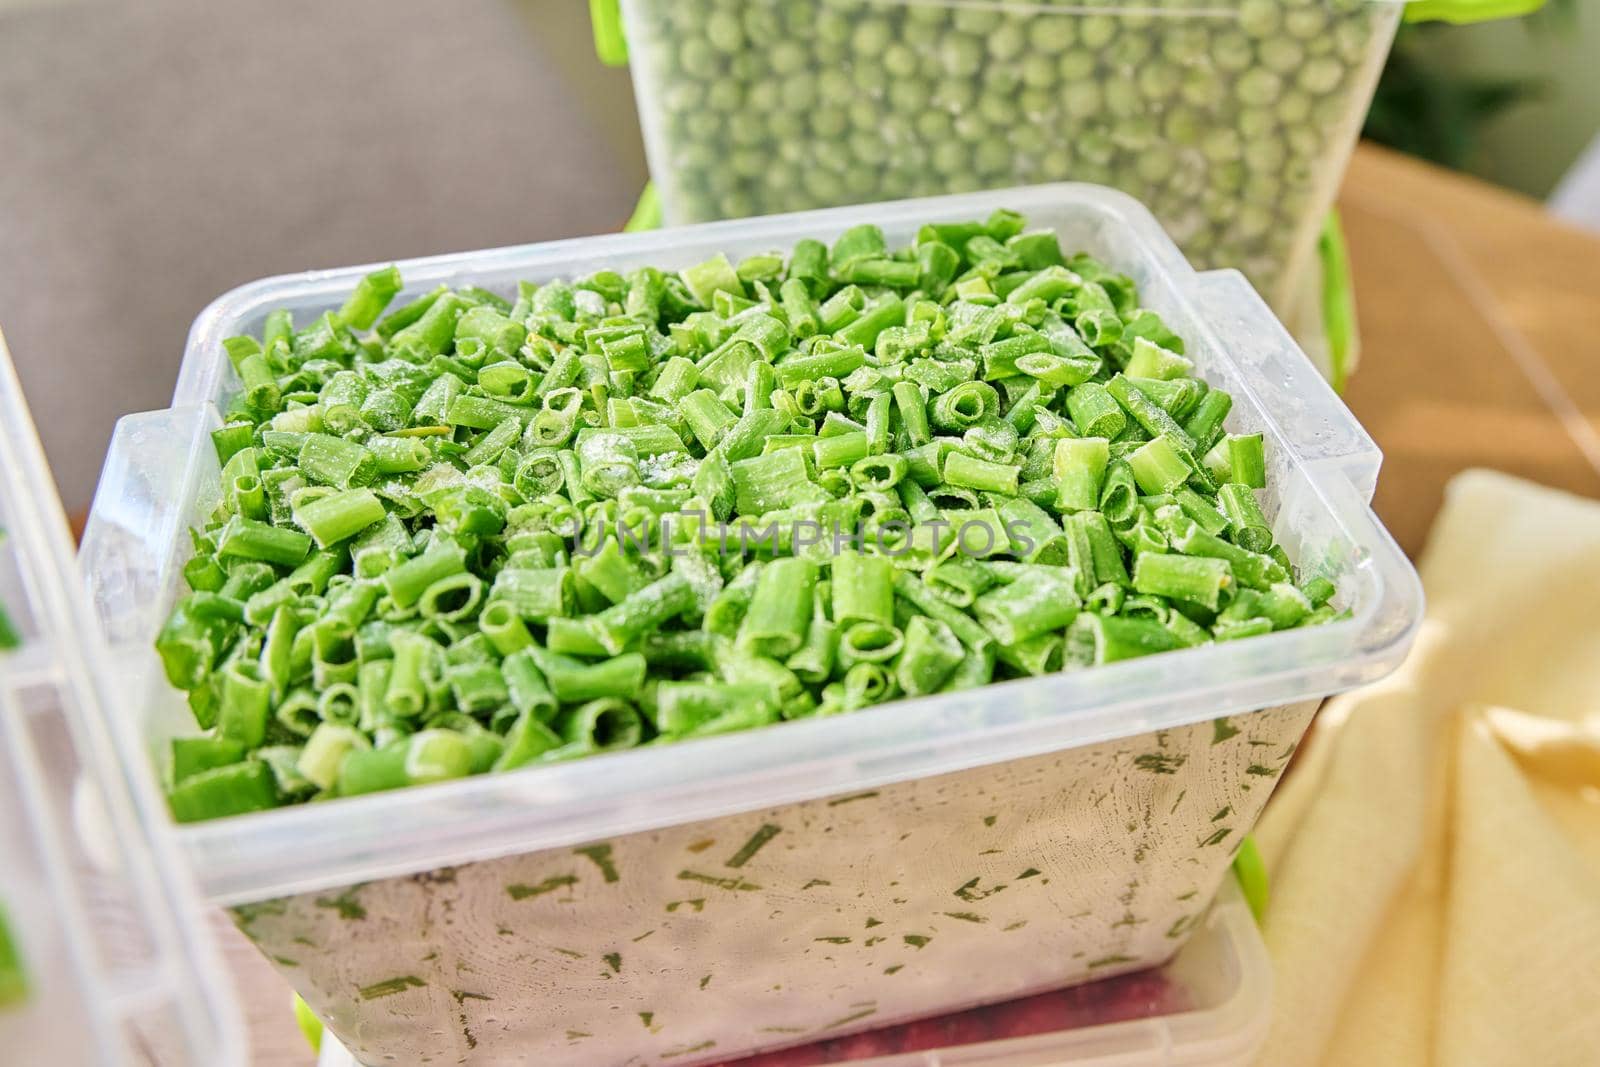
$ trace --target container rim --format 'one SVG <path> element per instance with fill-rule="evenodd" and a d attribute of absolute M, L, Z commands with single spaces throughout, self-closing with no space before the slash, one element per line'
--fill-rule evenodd
<path fill-rule="evenodd" d="M 1303 484 L 1305 496 L 1354 549 L 1350 618 L 1327 625 L 1164 654 L 1083 672 L 1009 681 L 968 691 L 880 705 L 863 714 L 784 723 L 758 730 L 316 805 L 284 808 L 176 828 L 209 900 L 233 904 L 603 838 L 805 800 L 873 790 L 882 786 L 1326 695 L 1383 677 L 1403 659 L 1420 621 L 1421 590 L 1414 570 L 1368 507 L 1377 450 L 1237 272 L 1195 273 L 1146 209 L 1126 193 L 1079 183 L 1058 184 L 900 201 L 399 261 L 409 289 L 512 271 L 573 274 L 597 258 L 625 254 L 641 260 L 759 238 L 773 248 L 870 220 L 885 225 L 978 216 L 1004 205 L 1025 213 L 1066 205 L 1101 212 L 1149 269 L 1165 279 L 1204 345 L 1246 386 L 1235 394 L 1254 405 Z M 295 298 L 324 298 L 372 268 L 361 266 L 280 276 L 241 286 L 213 301 L 195 321 L 167 422 L 178 418 L 201 448 L 218 417 L 210 401 L 225 391 L 226 362 L 215 356 L 228 325 Z M 1248 381 L 1251 373 L 1292 383 L 1340 423 L 1350 450 L 1329 449 L 1296 426 L 1279 424 Z M 1243 370 L 1217 338 L 1214 321 L 1198 308 L 1223 297 L 1242 308 L 1242 324 L 1261 338 L 1258 365 Z M 124 756 L 150 765 L 147 749 L 124 733 Z M 94 570 L 99 497 L 83 549 Z M 407 826 L 405 835 L 373 835 L 373 825 Z M 153 652 L 132 649 L 148 674 Z M 156 669 L 153 691 L 166 690 Z"/>

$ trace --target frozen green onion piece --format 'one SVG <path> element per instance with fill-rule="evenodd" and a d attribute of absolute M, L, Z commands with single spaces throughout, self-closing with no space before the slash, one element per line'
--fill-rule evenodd
<path fill-rule="evenodd" d="M 1232 482 L 1254 489 L 1266 488 L 1266 474 L 1262 433 L 1242 435 L 1228 435 L 1226 439 Z"/>
<path fill-rule="evenodd" d="M 974 604 L 974 615 L 999 644 L 1013 646 L 1045 632 L 1064 628 L 1078 615 L 1080 604 L 1073 571 L 1069 568 L 1035 566 L 1014 580 L 979 596 Z"/>
<path fill-rule="evenodd" d="M 1228 561 L 1216 558 L 1147 552 L 1139 555 L 1135 561 L 1132 577 L 1133 588 L 1141 593 L 1190 601 L 1212 610 L 1217 609 L 1222 594 L 1233 585 L 1232 571 Z"/>

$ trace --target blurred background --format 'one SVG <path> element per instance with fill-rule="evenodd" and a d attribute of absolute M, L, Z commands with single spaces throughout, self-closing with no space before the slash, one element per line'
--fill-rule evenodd
<path fill-rule="evenodd" d="M 583 0 L 344 0 L 336 5 L 305 0 L 0 0 L 0 315 L 69 513 L 87 509 L 115 417 L 166 405 L 189 324 L 211 298 L 242 282 L 277 273 L 616 230 L 626 220 L 647 177 L 628 73 L 597 62 Z M 1388 144 L 1553 202 L 1568 217 L 1600 229 L 1600 152 L 1581 162 L 1600 125 L 1600 10 L 1580 0 L 1558 0 L 1533 16 L 1472 26 L 1403 26 L 1376 97 L 1367 133 Z"/>

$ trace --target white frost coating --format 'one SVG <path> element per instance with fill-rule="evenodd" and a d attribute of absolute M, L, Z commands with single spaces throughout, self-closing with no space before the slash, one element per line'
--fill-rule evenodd
<path fill-rule="evenodd" d="M 628 836 L 587 848 L 545 851 L 241 907 L 239 923 L 355 1055 L 365 1064 L 581 1063 L 588 1067 L 684 1067 L 1160 964 L 1175 951 L 1206 904 L 1310 720 L 1316 702 L 1303 703 L 888 787 L 864 795 L 815 801 Z"/>

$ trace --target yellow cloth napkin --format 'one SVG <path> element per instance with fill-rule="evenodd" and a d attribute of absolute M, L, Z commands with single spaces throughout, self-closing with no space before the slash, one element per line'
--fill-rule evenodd
<path fill-rule="evenodd" d="M 1329 703 L 1303 756 L 1265 813 L 1256 836 L 1273 879 L 1264 931 L 1275 972 L 1274 1022 L 1259 1067 L 1592 1067 L 1600 1063 L 1600 505 L 1491 472 L 1472 471 L 1454 479 L 1420 565 L 1429 606 L 1418 642 L 1404 666 L 1386 681 Z"/>

